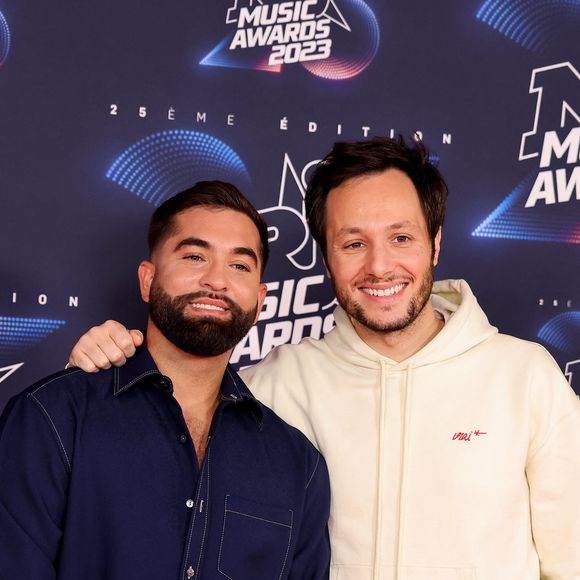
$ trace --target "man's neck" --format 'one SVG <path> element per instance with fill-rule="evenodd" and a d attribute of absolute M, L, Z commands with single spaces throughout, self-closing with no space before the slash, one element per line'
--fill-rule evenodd
<path fill-rule="evenodd" d="M 415 321 L 402 330 L 382 333 L 370 329 L 351 318 L 354 327 L 358 335 L 367 345 L 380 354 L 398 362 L 405 360 L 423 348 L 441 331 L 445 322 L 437 316 L 429 300 Z"/>
<path fill-rule="evenodd" d="M 170 378 L 173 384 L 173 395 L 184 411 L 194 409 L 196 414 L 203 415 L 212 414 L 216 407 L 224 374 L 230 354 L 229 351 L 217 356 L 197 356 L 185 352 L 166 339 L 156 326 L 149 322 L 147 332 L 147 347 L 158 368 L 162 373 Z"/>

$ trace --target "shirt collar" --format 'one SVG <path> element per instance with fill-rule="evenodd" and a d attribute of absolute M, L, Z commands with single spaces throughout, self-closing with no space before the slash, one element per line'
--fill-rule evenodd
<path fill-rule="evenodd" d="M 221 399 L 227 403 L 233 403 L 250 409 L 256 419 L 261 430 L 263 426 L 263 420 L 264 418 L 262 405 L 257 400 L 241 378 L 230 364 L 228 363 L 221 386 Z"/>
<path fill-rule="evenodd" d="M 113 368 L 113 395 L 117 397 L 143 381 L 168 393 L 173 393 L 173 386 L 170 378 L 160 372 L 146 347 L 139 347 L 134 356 L 128 359 L 125 365 Z M 238 407 L 250 409 L 261 429 L 263 422 L 263 408 L 230 364 L 228 364 L 221 385 L 220 399 L 226 404 L 234 404 Z"/>

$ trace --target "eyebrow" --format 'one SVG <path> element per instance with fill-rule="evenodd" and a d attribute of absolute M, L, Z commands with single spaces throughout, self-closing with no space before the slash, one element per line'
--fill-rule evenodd
<path fill-rule="evenodd" d="M 356 226 L 347 226 L 342 228 L 337 232 L 337 236 L 341 236 L 355 234 L 359 234 L 364 232 L 363 228 Z M 406 220 L 399 222 L 393 223 L 386 226 L 388 230 L 393 230 L 411 227 L 415 229 L 416 225 L 410 221 Z"/>
<path fill-rule="evenodd" d="M 175 248 L 176 252 L 185 247 L 193 246 L 205 249 L 211 249 L 211 244 L 207 241 L 199 238 L 189 237 L 180 241 Z M 252 248 L 241 246 L 232 248 L 232 251 L 235 255 L 246 256 L 252 260 L 257 267 L 259 263 L 257 253 Z"/>
<path fill-rule="evenodd" d="M 200 247 L 206 249 L 210 249 L 210 243 L 202 239 L 198 238 L 189 237 L 182 240 L 176 246 L 174 251 L 179 251 L 182 247 L 191 246 L 195 246 Z"/>

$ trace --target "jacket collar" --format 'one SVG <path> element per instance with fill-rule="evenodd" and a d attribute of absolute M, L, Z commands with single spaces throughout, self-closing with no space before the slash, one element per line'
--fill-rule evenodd
<path fill-rule="evenodd" d="M 137 349 L 136 354 L 127 361 L 125 365 L 113 368 L 113 391 L 114 397 L 120 396 L 138 384 L 148 384 L 169 393 L 173 393 L 173 387 L 171 379 L 160 372 L 147 348 L 141 347 Z M 258 422 L 261 430 L 263 421 L 263 408 L 230 364 L 228 364 L 221 385 L 220 399 L 226 404 L 235 404 L 241 408 L 249 408 Z"/>

